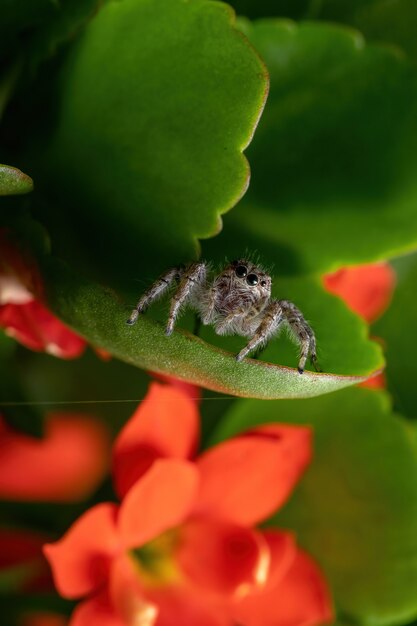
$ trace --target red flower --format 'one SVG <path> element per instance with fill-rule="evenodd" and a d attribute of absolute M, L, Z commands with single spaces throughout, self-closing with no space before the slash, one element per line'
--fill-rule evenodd
<path fill-rule="evenodd" d="M 182 389 L 153 383 L 144 401 L 119 435 L 114 448 L 114 477 L 121 504 L 102 503 L 87 511 L 58 542 L 45 546 L 45 553 L 52 567 L 55 583 L 60 593 L 67 598 L 89 597 L 75 609 L 70 626 L 129 626 L 231 626 L 238 623 L 244 626 L 312 626 L 332 619 L 331 603 L 325 582 L 317 566 L 308 555 L 298 549 L 292 533 L 276 530 L 261 531 L 255 527 L 285 502 L 310 460 L 310 428 L 268 424 L 214 447 L 193 460 L 198 434 L 198 416 L 195 402 Z"/>
<path fill-rule="evenodd" d="M 11 500 L 61 502 L 80 501 L 91 495 L 106 474 L 108 464 L 109 436 L 104 425 L 86 415 L 74 414 L 69 415 L 54 413 L 47 418 L 45 436 L 40 440 L 10 429 L 0 417 L 0 498 Z"/>
<path fill-rule="evenodd" d="M 332 274 L 324 276 L 324 285 L 328 291 L 342 298 L 349 307 L 369 322 L 374 322 L 385 310 L 390 302 L 395 285 L 395 273 L 388 263 L 379 263 L 353 267 L 343 268 Z"/>
<path fill-rule="evenodd" d="M 38 351 L 44 351 L 56 356 L 69 359 L 79 357 L 85 349 L 86 342 L 66 326 L 47 309 L 42 303 L 42 286 L 39 274 L 33 260 L 23 255 L 12 241 L 6 229 L 0 229 L 0 246 L 1 250 L 0 267 L 0 327 L 4 328 L 6 333 L 30 349 Z"/>

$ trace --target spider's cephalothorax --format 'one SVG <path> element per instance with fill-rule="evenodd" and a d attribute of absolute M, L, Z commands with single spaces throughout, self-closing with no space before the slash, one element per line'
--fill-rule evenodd
<path fill-rule="evenodd" d="M 302 349 L 297 371 L 303 373 L 308 356 L 317 370 L 316 342 L 314 333 L 300 311 L 292 302 L 271 298 L 271 277 L 261 268 L 249 260 L 241 259 L 228 264 L 218 275 L 211 277 L 207 263 L 202 262 L 170 269 L 159 278 L 143 295 L 127 321 L 128 325 L 133 325 L 141 313 L 156 299 L 169 289 L 172 284 L 177 283 L 177 288 L 172 298 L 169 316 L 165 334 L 171 335 L 182 306 L 187 304 L 197 311 L 203 324 L 213 325 L 217 334 L 236 334 L 251 338 L 246 346 L 235 356 L 239 362 L 247 355 L 263 346 L 286 325 Z"/>

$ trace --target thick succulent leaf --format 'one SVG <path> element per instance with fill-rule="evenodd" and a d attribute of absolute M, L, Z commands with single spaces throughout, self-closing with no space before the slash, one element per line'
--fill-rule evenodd
<path fill-rule="evenodd" d="M 417 450 L 413 436 L 404 420 L 391 414 L 387 396 L 382 392 L 354 388 L 319 398 L 298 401 L 262 402 L 253 400 L 237 401 L 221 423 L 212 441 L 222 440 L 250 427 L 268 422 L 312 424 L 314 431 L 314 458 L 310 467 L 287 505 L 268 524 L 296 530 L 298 540 L 320 563 L 330 581 L 338 611 L 349 623 L 384 624 L 406 623 L 417 616 L 417 540 L 415 530 L 417 526 Z"/>
<path fill-rule="evenodd" d="M 417 335 L 415 329 L 417 317 L 417 298 L 416 294 L 417 274 L 417 255 L 413 254 L 395 261 L 394 268 L 397 273 L 397 286 L 390 306 L 384 315 L 372 328 L 374 334 L 382 338 L 384 347 L 387 357 L 387 385 L 394 398 L 394 405 L 397 410 L 411 418 L 417 418 L 416 358 L 417 350 Z"/>
<path fill-rule="evenodd" d="M 0 196 L 24 194 L 33 191 L 33 180 L 27 175 L 15 167 L 0 164 Z"/>
<path fill-rule="evenodd" d="M 270 95 L 262 118 L 248 153 L 252 168 L 251 187 L 239 206 L 226 217 L 224 233 L 209 244 L 208 249 L 212 254 L 221 248 L 229 254 L 236 254 L 243 244 L 259 250 L 275 263 L 277 273 L 289 272 L 330 271 L 342 265 L 366 262 L 391 256 L 417 245 L 417 144 L 417 75 L 414 66 L 391 49 L 365 44 L 360 34 L 343 27 L 317 23 L 296 24 L 280 20 L 263 20 L 251 26 L 247 22 L 244 29 L 265 60 L 271 77 Z"/>
<path fill-rule="evenodd" d="M 61 243 L 68 233 L 61 223 L 68 219 L 68 228 L 76 231 L 93 263 L 109 276 L 130 277 L 165 269 L 169 264 L 184 262 L 197 254 L 197 238 L 215 235 L 220 227 L 220 215 L 232 207 L 247 189 L 250 168 L 242 152 L 250 141 L 265 101 L 268 84 L 265 66 L 244 36 L 234 26 L 234 14 L 226 4 L 204 0 L 125 0 L 106 4 L 73 45 L 61 69 L 58 87 L 58 110 L 49 114 L 53 122 L 49 139 L 45 132 L 33 146 L 32 161 L 39 191 L 57 201 L 49 216 L 43 216 L 48 227 L 54 222 L 57 203 L 61 207 L 60 218 Z M 54 240 L 56 250 L 60 250 L 59 234 Z M 91 242 L 98 239 L 101 245 L 92 247 Z M 73 251 L 72 261 L 76 262 L 78 251 Z"/>
<path fill-rule="evenodd" d="M 325 0 L 315 15 L 321 19 L 346 23 L 359 29 L 370 40 L 384 41 L 398 45 L 415 61 L 417 61 L 417 39 L 415 35 L 415 28 L 417 17 L 417 4 L 412 0 L 372 0 L 358 0 L 354 2 L 350 0 L 342 2 L 338 0 Z"/>
<path fill-rule="evenodd" d="M 368 40 L 394 44 L 400 47 L 415 61 L 417 60 L 417 39 L 415 35 L 415 26 L 417 18 L 417 6 L 414 0 L 319 0 L 260 0 L 231 0 L 230 4 L 234 7 L 238 14 L 251 18 L 272 17 L 286 17 L 299 20 L 314 19 L 347 24 L 361 31 Z"/>
<path fill-rule="evenodd" d="M 44 275 L 47 285 L 49 305 L 60 318 L 94 345 L 106 349 L 113 355 L 130 364 L 153 371 L 171 375 L 210 389 L 239 396 L 269 399 L 278 398 L 309 397 L 332 391 L 360 382 L 365 376 L 347 376 L 334 374 L 306 372 L 301 376 L 296 369 L 274 365 L 248 359 L 241 363 L 236 362 L 233 355 L 210 345 L 185 331 L 176 331 L 170 338 L 165 337 L 163 325 L 143 315 L 134 327 L 125 325 L 130 310 L 108 290 L 83 280 L 57 262 L 50 262 L 45 266 Z M 376 363 L 381 361 L 376 350 L 373 354 Z"/>
<path fill-rule="evenodd" d="M 343 302 L 325 291 L 318 278 L 304 277 L 278 278 L 274 281 L 273 295 L 277 298 L 289 300 L 295 303 L 302 312 L 314 330 L 317 340 L 319 364 L 324 371 L 344 375 L 368 375 L 384 366 L 381 348 L 378 344 L 368 339 L 368 327 L 366 323 L 347 308 Z M 278 338 L 271 339 L 260 358 L 265 361 L 296 368 L 299 350 L 285 331 Z M 210 327 L 202 327 L 201 337 L 210 343 L 231 351 L 236 354 L 245 345 L 246 339 L 237 336 L 225 337 L 216 335 Z M 308 369 L 313 369 L 311 365 L 307 364 Z"/>

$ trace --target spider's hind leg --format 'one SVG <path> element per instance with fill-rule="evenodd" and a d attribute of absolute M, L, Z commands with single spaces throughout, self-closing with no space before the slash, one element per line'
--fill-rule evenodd
<path fill-rule="evenodd" d="M 301 375 L 304 371 L 306 362 L 309 357 L 316 371 L 321 371 L 317 362 L 316 345 L 316 341 L 314 333 L 312 329 L 304 318 L 301 312 L 292 302 L 283 300 L 279 301 L 282 308 L 283 314 L 288 325 L 293 334 L 300 345 L 301 349 L 300 357 L 298 365 L 298 370 Z"/>

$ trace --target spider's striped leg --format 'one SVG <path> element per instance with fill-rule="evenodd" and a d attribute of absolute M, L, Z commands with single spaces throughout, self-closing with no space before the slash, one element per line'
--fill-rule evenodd
<path fill-rule="evenodd" d="M 301 348 L 300 361 L 299 359 L 298 370 L 301 375 L 304 371 L 306 362 L 309 356 L 316 371 L 320 371 L 317 361 L 316 346 L 316 339 L 313 331 L 303 316 L 300 310 L 291 302 L 283 300 L 279 302 L 282 308 L 283 314 L 287 323 L 295 338 L 299 343 Z"/>
<path fill-rule="evenodd" d="M 206 276 L 206 263 L 194 263 L 185 269 L 181 277 L 179 286 L 172 299 L 170 311 L 165 333 L 168 336 L 172 334 L 176 320 L 180 312 L 181 306 L 185 303 L 196 287 L 200 287 L 204 281 Z"/>
<path fill-rule="evenodd" d="M 279 301 L 271 301 L 269 305 L 264 310 L 262 313 L 262 320 L 252 338 L 248 343 L 236 356 L 236 360 L 240 361 L 255 349 L 264 345 L 273 334 L 277 332 L 283 320 L 282 310 Z"/>
<path fill-rule="evenodd" d="M 174 281 L 178 280 L 184 270 L 180 267 L 174 267 L 160 276 L 142 296 L 133 310 L 126 324 L 132 325 L 136 322 L 139 315 L 146 310 L 151 303 L 161 296 L 167 291 Z"/>

